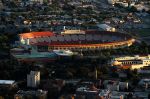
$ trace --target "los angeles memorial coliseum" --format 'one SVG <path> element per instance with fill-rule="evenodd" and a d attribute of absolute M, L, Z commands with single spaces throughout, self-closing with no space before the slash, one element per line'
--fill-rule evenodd
<path fill-rule="evenodd" d="M 135 41 L 130 35 L 122 33 L 115 32 L 101 31 L 90 31 L 72 30 L 67 30 L 63 32 L 60 33 L 62 34 L 58 34 L 51 32 L 36 32 L 24 33 L 20 34 L 20 40 L 21 44 L 25 46 L 32 47 L 32 49 L 39 51 L 43 51 L 60 50 L 69 50 L 76 51 L 83 50 L 81 51 L 92 50 L 110 49 L 122 48 L 125 47 L 132 45 Z"/>

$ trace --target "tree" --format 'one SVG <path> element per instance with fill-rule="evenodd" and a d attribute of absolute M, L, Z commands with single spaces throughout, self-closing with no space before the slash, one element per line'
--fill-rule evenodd
<path fill-rule="evenodd" d="M 79 69 L 78 69 L 76 74 L 78 75 L 76 76 L 83 78 L 81 77 L 85 78 L 88 77 L 88 73 L 91 71 L 86 67 L 79 67 Z"/>
<path fill-rule="evenodd" d="M 150 99 L 150 94 L 148 94 L 148 99 Z"/>
<path fill-rule="evenodd" d="M 115 6 L 119 8 L 123 8 L 122 7 L 120 4 L 116 3 L 115 2 Z"/>
<path fill-rule="evenodd" d="M 150 10 L 149 10 L 146 12 L 150 14 Z"/>
<path fill-rule="evenodd" d="M 133 95 L 134 94 L 130 93 L 127 95 L 127 99 L 132 99 Z"/>
<path fill-rule="evenodd" d="M 133 5 L 130 9 L 129 7 L 129 11 L 133 12 L 137 12 L 137 10 Z"/>

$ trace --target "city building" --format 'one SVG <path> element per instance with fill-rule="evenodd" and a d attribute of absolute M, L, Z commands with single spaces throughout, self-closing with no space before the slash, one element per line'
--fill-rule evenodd
<path fill-rule="evenodd" d="M 96 2 L 98 0 L 80 0 L 83 2 Z"/>
<path fill-rule="evenodd" d="M 144 91 L 146 92 L 143 91 L 141 92 L 135 92 L 133 93 L 133 97 L 134 99 L 138 97 L 138 99 L 149 99 L 148 94 L 149 96 L 149 92 Z"/>
<path fill-rule="evenodd" d="M 12 92 L 16 87 L 17 89 L 17 85 L 15 81 L 13 80 L 0 80 L 0 99 L 5 99 L 5 97 L 3 97 L 7 94 L 8 96 L 11 92 L 12 94 Z"/>
<path fill-rule="evenodd" d="M 93 86 L 87 87 L 81 87 L 77 88 L 76 92 L 75 99 L 80 99 L 78 98 L 83 97 L 83 99 L 96 99 L 100 96 L 98 96 L 99 92 L 99 88 L 98 90 L 93 84 Z"/>
<path fill-rule="evenodd" d="M 107 89 L 111 91 L 115 91 L 126 90 L 124 89 L 128 90 L 129 84 L 128 82 L 123 82 L 115 80 L 105 80 L 103 83 L 105 89 Z"/>
<path fill-rule="evenodd" d="M 148 74 L 149 75 L 150 74 L 150 70 L 145 70 L 139 69 L 137 72 L 140 74 Z"/>
<path fill-rule="evenodd" d="M 2 10 L 4 6 L 3 5 L 2 0 L 0 0 L 0 10 Z"/>
<path fill-rule="evenodd" d="M 128 56 L 120 57 L 116 57 L 112 59 L 111 64 L 113 66 L 117 66 L 124 69 L 138 69 L 142 68 L 146 66 L 149 66 L 150 64 L 150 55 L 144 56 L 134 55 L 136 56 Z"/>
<path fill-rule="evenodd" d="M 110 99 L 126 99 L 124 98 L 126 94 L 126 92 L 124 92 L 112 91 L 110 95 Z"/>
<path fill-rule="evenodd" d="M 112 91 L 119 91 L 119 85 L 118 81 L 108 80 L 106 80 L 102 83 L 104 84 L 104 88 L 109 90 Z"/>
<path fill-rule="evenodd" d="M 99 95 L 100 99 L 108 99 L 110 96 L 111 91 L 107 89 L 103 89 L 105 90 L 100 90 Z"/>
<path fill-rule="evenodd" d="M 108 0 L 108 4 L 114 5 L 114 4 L 118 1 L 120 0 Z"/>
<path fill-rule="evenodd" d="M 94 90 L 88 90 L 90 89 L 83 87 L 79 87 L 81 88 L 78 88 L 75 95 L 75 99 L 124 99 L 124 98 L 127 93 L 127 92 L 112 91 L 108 90 L 110 89 L 105 89 L 99 90 L 101 89 L 96 90 L 92 91 Z"/>
<path fill-rule="evenodd" d="M 124 90 L 124 89 L 128 89 L 129 87 L 129 83 L 127 82 L 119 82 L 119 89 Z"/>
<path fill-rule="evenodd" d="M 99 24 L 97 25 L 99 30 L 102 31 L 108 31 L 115 32 L 116 30 L 116 29 L 106 24 Z"/>
<path fill-rule="evenodd" d="M 14 95 L 14 99 L 47 99 L 47 91 L 40 90 L 34 91 L 26 91 L 20 90 Z"/>
<path fill-rule="evenodd" d="M 146 79 L 141 79 L 138 84 L 140 86 L 146 89 L 150 88 L 150 79 L 148 79 L 144 78 Z"/>
<path fill-rule="evenodd" d="M 29 0 L 30 3 L 38 3 L 43 4 L 44 0 Z"/>
<path fill-rule="evenodd" d="M 43 4 L 44 3 L 51 4 L 52 2 L 52 0 L 27 0 L 26 2 L 27 4 L 27 2 L 31 4 L 38 3 Z"/>
<path fill-rule="evenodd" d="M 128 2 L 115 2 L 118 4 L 123 7 L 128 7 L 129 6 Z"/>
<path fill-rule="evenodd" d="M 141 4 L 138 4 L 136 5 L 133 6 L 138 10 L 136 11 L 146 11 L 150 10 L 150 8 L 146 6 Z"/>
<path fill-rule="evenodd" d="M 85 34 L 85 31 L 81 30 L 65 30 L 60 33 L 63 35 L 64 35 L 67 34 L 65 35 L 70 34 Z"/>
<path fill-rule="evenodd" d="M 40 83 L 40 72 L 38 71 L 31 71 L 30 74 L 27 75 L 27 86 L 30 87 L 37 87 Z"/>
<path fill-rule="evenodd" d="M 0 85 L 14 85 L 15 83 L 15 81 L 13 80 L 0 80 Z"/>

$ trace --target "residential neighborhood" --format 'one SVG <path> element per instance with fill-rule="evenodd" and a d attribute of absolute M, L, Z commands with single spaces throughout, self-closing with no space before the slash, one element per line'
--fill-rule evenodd
<path fill-rule="evenodd" d="M 0 0 L 0 75 L 0 99 L 150 99 L 150 0 Z"/>

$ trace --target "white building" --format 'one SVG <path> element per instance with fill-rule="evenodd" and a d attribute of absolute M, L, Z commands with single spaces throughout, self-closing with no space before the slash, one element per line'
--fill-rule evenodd
<path fill-rule="evenodd" d="M 108 3 L 113 5 L 114 4 L 115 4 L 114 0 L 108 0 Z"/>
<path fill-rule="evenodd" d="M 149 66 L 150 64 L 150 55 L 144 56 L 134 55 L 136 56 L 131 56 L 117 57 L 113 59 L 112 58 L 111 65 L 114 66 L 118 66 L 122 67 L 126 66 L 130 66 L 130 69 L 139 69 L 144 67 L 145 66 Z"/>
<path fill-rule="evenodd" d="M 30 3 L 38 3 L 43 4 L 44 2 L 44 0 L 29 0 Z"/>
<path fill-rule="evenodd" d="M 108 0 L 108 3 L 112 5 L 113 5 L 119 0 Z"/>
<path fill-rule="evenodd" d="M 106 24 L 99 24 L 97 25 L 99 30 L 104 31 L 108 31 L 115 32 L 116 30 L 116 29 Z"/>
<path fill-rule="evenodd" d="M 30 74 L 27 75 L 27 86 L 30 87 L 37 87 L 40 83 L 40 72 L 38 71 L 31 71 Z"/>
<path fill-rule="evenodd" d="M 126 2 L 116 2 L 116 4 L 118 4 L 123 7 L 128 7 L 128 3 Z"/>
<path fill-rule="evenodd" d="M 16 85 L 15 81 L 13 80 L 0 80 L 0 86 L 7 86 L 12 87 Z"/>
<path fill-rule="evenodd" d="M 62 35 L 71 34 L 85 34 L 85 31 L 81 30 L 63 30 L 65 31 L 61 32 Z"/>

